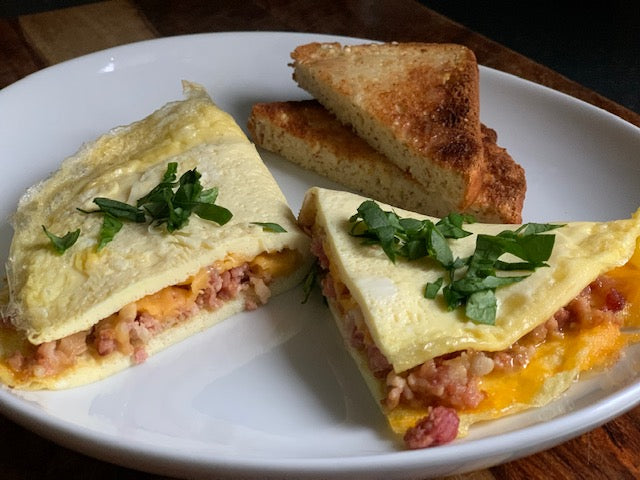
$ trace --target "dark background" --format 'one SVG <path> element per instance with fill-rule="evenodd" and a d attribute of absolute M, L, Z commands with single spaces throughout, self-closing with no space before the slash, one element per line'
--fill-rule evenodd
<path fill-rule="evenodd" d="M 640 3 L 636 0 L 623 1 L 615 0 L 603 2 L 527 1 L 514 0 L 510 2 L 495 1 L 420 0 L 422 4 L 479 33 L 557 71 L 567 77 L 640 114 Z"/>
<path fill-rule="evenodd" d="M 640 3 L 636 0 L 610 0 L 606 2 L 524 1 L 516 0 L 504 1 L 418 0 L 424 5 L 475 31 L 557 71 L 567 77 L 640 114 Z M 90 0 L 0 0 L 0 16 L 12 16 L 85 3 Z"/>

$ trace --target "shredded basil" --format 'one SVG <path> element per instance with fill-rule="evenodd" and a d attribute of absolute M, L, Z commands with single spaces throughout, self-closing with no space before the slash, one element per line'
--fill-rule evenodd
<path fill-rule="evenodd" d="M 148 193 L 137 201 L 137 207 L 142 208 L 156 225 L 166 224 L 167 231 L 171 233 L 185 226 L 188 222 L 189 217 L 193 213 L 204 219 L 212 221 L 222 225 L 226 224 L 232 217 L 231 212 L 225 208 L 214 204 L 218 194 L 218 188 L 204 189 L 200 182 L 201 175 L 195 168 L 184 173 L 176 184 L 177 163 L 170 162 L 161 182 Z"/>
<path fill-rule="evenodd" d="M 314 288 L 318 283 L 318 279 L 320 272 L 320 268 L 318 260 L 316 259 L 309 270 L 304 279 L 303 284 L 303 291 L 304 295 L 303 299 L 301 303 L 306 304 Z"/>
<path fill-rule="evenodd" d="M 112 241 L 115 235 L 119 232 L 123 225 L 123 222 L 119 219 L 108 213 L 105 213 L 102 225 L 99 234 L 99 241 L 97 249 L 99 252 L 107 244 Z"/>
<path fill-rule="evenodd" d="M 48 231 L 46 227 L 42 225 L 43 230 L 46 235 L 49 239 L 53 247 L 57 254 L 61 255 L 68 249 L 73 246 L 79 237 L 80 233 L 80 229 L 73 231 L 68 231 L 65 235 L 61 237 L 55 235 Z"/>
<path fill-rule="evenodd" d="M 224 225 L 232 218 L 232 214 L 228 209 L 215 204 L 218 194 L 218 188 L 204 189 L 200 182 L 201 175 L 196 168 L 186 171 L 176 182 L 178 166 L 176 162 L 170 162 L 160 182 L 145 195 L 138 199 L 135 206 L 115 200 L 101 197 L 95 197 L 93 201 L 99 208 L 89 211 L 81 209 L 77 209 L 86 214 L 99 213 L 104 215 L 103 222 L 99 235 L 99 241 L 97 249 L 100 250 L 114 238 L 125 222 L 143 223 L 148 221 L 156 225 L 166 224 L 167 231 L 171 233 L 187 225 L 192 213 L 204 219 Z"/>
<path fill-rule="evenodd" d="M 288 231 L 280 225 L 276 223 L 268 222 L 251 222 L 252 224 L 257 225 L 262 227 L 264 231 L 278 233 L 285 233 Z"/>
<path fill-rule="evenodd" d="M 455 258 L 449 243 L 472 234 L 463 229 L 463 224 L 475 222 L 472 216 L 453 213 L 435 223 L 427 219 L 421 220 L 399 217 L 395 212 L 382 210 L 376 202 L 367 200 L 358 207 L 357 212 L 350 219 L 350 234 L 363 239 L 365 245 L 378 244 L 394 264 L 397 258 L 403 258 L 410 261 L 425 258 L 431 258 L 444 268 L 445 275 L 425 286 L 424 295 L 426 299 L 435 299 L 440 291 L 448 309 L 464 308 L 466 317 L 477 323 L 494 325 L 497 308 L 495 290 L 499 287 L 521 281 L 529 275 L 496 275 L 500 271 L 533 271 L 537 268 L 547 266 L 546 262 L 550 256 L 555 242 L 555 235 L 545 234 L 563 225 L 531 223 L 525 224 L 514 230 L 505 230 L 496 235 L 478 234 L 474 253 L 469 258 Z M 506 262 L 499 259 L 505 254 L 511 254 L 522 261 Z"/>

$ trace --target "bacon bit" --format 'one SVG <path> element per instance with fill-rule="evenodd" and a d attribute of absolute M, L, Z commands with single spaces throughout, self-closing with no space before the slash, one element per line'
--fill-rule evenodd
<path fill-rule="evenodd" d="M 453 408 L 438 406 L 430 409 L 429 415 L 421 419 L 415 426 L 408 429 L 404 436 L 405 445 L 410 449 L 420 449 L 444 444 L 453 441 L 457 435 L 459 424 L 459 417 Z"/>
<path fill-rule="evenodd" d="M 98 354 L 102 356 L 107 355 L 111 353 L 117 349 L 117 345 L 115 335 L 115 330 L 112 328 L 97 328 L 95 334 L 95 338 L 94 345 Z"/>
<path fill-rule="evenodd" d="M 141 326 L 143 326 L 147 331 L 153 335 L 159 333 L 162 329 L 161 323 L 154 317 L 143 312 L 138 316 L 137 320 Z"/>
<path fill-rule="evenodd" d="M 148 354 L 144 346 L 139 346 L 134 349 L 134 351 L 132 357 L 134 363 L 137 364 L 143 363 L 148 357 Z"/>
<path fill-rule="evenodd" d="M 322 293 L 326 298 L 333 299 L 337 298 L 337 293 L 335 288 L 335 284 L 330 274 L 328 272 L 321 280 L 321 285 Z"/>
<path fill-rule="evenodd" d="M 245 302 L 245 310 L 248 311 L 253 311 L 257 309 L 258 307 L 258 303 L 253 299 L 247 298 Z"/>
<path fill-rule="evenodd" d="M 376 345 L 371 344 L 366 347 L 367 353 L 368 365 L 373 374 L 377 378 L 385 378 L 391 369 L 391 366 L 386 358 L 378 348 Z"/>
<path fill-rule="evenodd" d="M 358 350 L 364 350 L 365 346 L 365 336 L 363 332 L 354 325 L 353 325 L 351 329 L 350 342 L 353 347 Z"/>
<path fill-rule="evenodd" d="M 13 321 L 11 316 L 9 315 L 0 315 L 0 327 L 7 327 L 12 328 L 13 326 Z"/>
<path fill-rule="evenodd" d="M 15 372 L 19 372 L 25 367 L 25 363 L 26 359 L 22 353 L 17 351 L 9 356 L 6 360 L 9 367 Z"/>
<path fill-rule="evenodd" d="M 319 236 L 313 236 L 311 240 L 310 249 L 312 254 L 318 258 L 320 267 L 324 270 L 329 270 L 329 260 L 324 250 L 323 243 L 323 239 Z"/>
<path fill-rule="evenodd" d="M 618 312 L 624 309 L 626 304 L 626 300 L 624 296 L 615 288 L 611 288 L 606 296 L 606 308 L 613 312 Z"/>

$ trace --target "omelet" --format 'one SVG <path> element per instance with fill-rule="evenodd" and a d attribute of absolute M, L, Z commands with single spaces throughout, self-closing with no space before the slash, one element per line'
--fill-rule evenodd
<path fill-rule="evenodd" d="M 374 203 L 356 194 L 317 188 L 307 191 L 298 219 L 301 226 L 312 235 L 312 250 L 318 259 L 322 290 L 348 348 L 395 433 L 403 437 L 408 448 L 433 447 L 465 436 L 472 424 L 547 404 L 567 390 L 582 372 L 603 369 L 615 362 L 627 344 L 640 340 L 634 330 L 621 327 L 640 325 L 640 253 L 636 250 L 640 233 L 640 212 L 636 212 L 631 218 L 607 222 L 575 222 L 528 226 L 473 223 L 462 224 L 466 236 L 446 238 L 450 256 L 437 238 L 432 241 L 434 255 L 418 255 L 405 230 L 417 229 L 417 221 L 438 226 L 442 220 L 376 203 L 386 217 L 373 218 L 366 234 L 362 234 L 362 206 Z M 494 264 L 506 269 L 489 278 L 491 284 L 515 276 L 490 292 L 490 316 L 468 314 L 471 297 L 460 300 L 452 284 L 491 256 L 487 245 L 499 244 L 506 238 L 522 237 L 527 226 L 550 248 L 547 256 L 538 260 L 535 269 L 521 259 L 539 256 L 540 244 L 526 240 L 530 253 L 517 257 L 515 248 L 497 256 Z M 383 238 L 393 226 L 398 232 L 386 247 L 408 255 L 391 256 L 368 232 L 378 229 Z"/>
<path fill-rule="evenodd" d="M 216 106 L 202 86 L 184 81 L 185 99 L 168 103 L 138 122 L 117 128 L 82 146 L 76 154 L 64 161 L 56 172 L 30 189 L 20 199 L 12 221 L 14 232 L 6 267 L 8 290 L 0 331 L 0 379 L 9 386 L 26 389 L 61 389 L 89 383 L 141 362 L 149 356 L 242 310 L 258 308 L 272 296 L 294 287 L 302 280 L 310 264 L 309 239 L 299 228 L 281 190 L 253 146 L 231 116 Z"/>

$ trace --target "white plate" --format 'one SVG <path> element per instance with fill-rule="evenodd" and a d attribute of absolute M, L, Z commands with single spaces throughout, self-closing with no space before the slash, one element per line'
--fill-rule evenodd
<path fill-rule="evenodd" d="M 475 427 L 467 439 L 434 449 L 406 451 L 389 436 L 383 419 L 336 334 L 330 316 L 316 295 L 308 305 L 300 305 L 301 291 L 282 296 L 257 312 L 241 314 L 150 359 L 144 364 L 93 385 L 67 391 L 22 393 L 0 390 L 0 408 L 4 414 L 40 434 L 73 449 L 112 462 L 165 475 L 194 477 L 233 475 L 307 478 L 368 476 L 389 479 L 454 474 L 505 462 L 548 448 L 603 423 L 640 402 L 640 349 L 632 350 L 610 373 L 578 382 L 567 395 L 547 407 Z M 213 34 L 168 38 L 109 49 L 40 71 L 0 91 L 0 159 L 3 177 L 0 195 L 0 215 L 6 219 L 24 189 L 52 171 L 82 143 L 114 127 L 139 119 L 168 101 L 181 98 L 181 78 L 203 83 L 222 108 L 230 112 L 243 128 L 253 102 L 307 98 L 291 79 L 289 52 L 296 46 L 313 40 L 354 42 L 358 40 L 316 35 L 258 32 Z M 572 98 L 497 71 L 481 68 L 481 120 L 498 131 L 499 141 L 526 170 L 529 187 L 523 216 L 529 221 L 592 219 L 601 220 L 627 217 L 639 206 L 640 130 L 614 116 Z M 265 152 L 261 152 L 297 213 L 305 189 L 312 184 L 336 186 Z M 0 251 L 5 257 L 11 233 L 6 220 L 0 224 Z"/>

